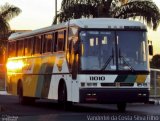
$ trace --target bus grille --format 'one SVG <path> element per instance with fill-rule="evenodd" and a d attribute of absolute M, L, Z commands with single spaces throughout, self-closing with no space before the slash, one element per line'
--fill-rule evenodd
<path fill-rule="evenodd" d="M 108 87 L 112 86 L 116 86 L 116 83 L 101 83 L 101 86 L 108 86 Z M 119 86 L 134 86 L 134 83 L 126 83 L 122 82 L 124 83 L 119 83 Z"/>

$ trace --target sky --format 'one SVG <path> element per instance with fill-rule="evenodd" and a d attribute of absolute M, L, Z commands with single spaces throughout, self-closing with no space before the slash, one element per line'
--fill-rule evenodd
<path fill-rule="evenodd" d="M 55 15 L 55 0 L 0 0 L 0 5 L 5 5 L 3 4 L 8 3 L 18 7 L 22 10 L 21 14 L 20 14 L 16 17 L 12 19 L 9 23 L 10 23 L 11 29 L 26 30 L 32 30 L 44 27 L 49 26 L 52 24 L 54 15 Z M 58 10 L 60 10 L 61 2 L 63 0 L 57 0 L 58 4 Z"/>
<path fill-rule="evenodd" d="M 12 19 L 9 23 L 11 27 L 12 30 L 33 30 L 49 26 L 52 24 L 54 15 L 55 15 L 55 0 L 0 0 L 0 5 L 5 5 L 3 4 L 8 3 L 14 5 L 18 7 L 22 10 L 22 13 L 18 16 Z M 152 41 L 154 46 L 154 54 L 160 54 L 160 25 L 157 30 L 157 31 L 148 30 L 148 39 Z M 160 10 L 160 0 L 153 0 L 159 8 Z M 60 8 L 62 0 L 57 0 L 58 6 L 58 10 L 60 10 Z"/>

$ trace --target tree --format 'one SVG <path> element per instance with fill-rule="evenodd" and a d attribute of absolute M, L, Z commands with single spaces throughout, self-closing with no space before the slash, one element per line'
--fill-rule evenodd
<path fill-rule="evenodd" d="M 154 55 L 150 63 L 152 69 L 153 68 L 160 69 L 160 54 L 156 54 L 158 55 Z"/>
<path fill-rule="evenodd" d="M 20 8 L 14 6 L 7 3 L 5 5 L 1 6 L 0 7 L 0 27 L 1 27 L 0 31 L 1 37 L 6 35 L 6 33 L 7 35 L 10 29 L 10 26 L 8 22 L 13 18 L 18 15 L 19 15 L 20 11 L 21 12 Z"/>
<path fill-rule="evenodd" d="M 0 60 L 2 61 L 2 58 L 6 49 L 6 41 L 11 32 L 10 30 L 10 26 L 8 22 L 13 18 L 18 15 L 19 15 L 20 11 L 21 12 L 20 8 L 14 6 L 7 3 L 5 5 L 1 6 L 0 7 L 0 58 L 1 56 Z"/>
<path fill-rule="evenodd" d="M 70 19 L 75 19 L 85 17 L 89 18 L 90 17 L 96 18 L 99 17 L 103 17 L 120 18 L 124 19 L 129 18 L 133 18 L 138 17 L 143 18 L 143 19 L 147 24 L 150 27 L 154 30 L 156 30 L 159 24 L 160 20 L 160 12 L 158 8 L 154 2 L 151 1 L 153 0 L 64 0 L 62 1 L 61 10 L 55 19 L 57 19 L 58 18 L 60 22 L 66 21 Z"/>

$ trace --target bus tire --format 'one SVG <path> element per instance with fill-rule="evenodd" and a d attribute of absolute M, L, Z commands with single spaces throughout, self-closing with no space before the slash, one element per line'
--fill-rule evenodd
<path fill-rule="evenodd" d="M 118 111 L 121 112 L 125 112 L 126 110 L 126 103 L 118 103 L 117 106 Z"/>
<path fill-rule="evenodd" d="M 23 94 L 23 88 L 21 84 L 18 84 L 18 95 L 19 103 L 21 104 L 25 104 L 25 100 Z"/>
<path fill-rule="evenodd" d="M 66 85 L 63 81 L 63 83 L 60 83 L 60 86 L 58 92 L 58 102 L 63 109 L 66 110 L 71 110 L 72 108 L 72 102 L 67 101 L 67 90 Z"/>
<path fill-rule="evenodd" d="M 23 87 L 21 82 L 19 82 L 18 85 L 18 90 L 17 88 L 18 92 L 19 103 L 23 105 L 26 104 L 33 104 L 35 102 L 35 98 L 29 97 L 27 97 L 23 96 Z"/>

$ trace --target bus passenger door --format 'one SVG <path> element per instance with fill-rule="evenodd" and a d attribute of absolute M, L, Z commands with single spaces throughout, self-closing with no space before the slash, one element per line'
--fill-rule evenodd
<path fill-rule="evenodd" d="M 72 89 L 71 87 L 72 101 L 74 102 L 78 102 L 78 98 L 79 88 L 78 89 L 79 85 L 77 84 L 79 84 L 77 79 L 78 67 L 79 54 L 77 48 L 78 50 L 77 45 L 78 47 L 77 43 L 78 45 L 78 39 L 77 41 L 74 37 L 73 39 L 69 41 L 69 52 L 68 50 L 69 59 L 68 57 L 69 68 L 71 75 L 72 84 L 71 82 L 72 87 L 71 85 Z"/>

